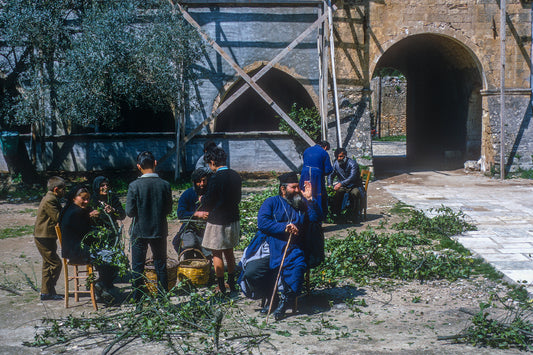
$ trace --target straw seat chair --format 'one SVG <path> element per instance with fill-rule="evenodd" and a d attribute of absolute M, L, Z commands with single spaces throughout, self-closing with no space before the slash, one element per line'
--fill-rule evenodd
<path fill-rule="evenodd" d="M 70 263 L 66 258 L 62 258 L 65 284 L 65 308 L 69 308 L 69 294 L 70 292 L 74 294 L 74 300 L 79 303 L 79 294 L 90 294 L 91 299 L 94 310 L 98 310 L 95 293 L 94 282 L 90 283 L 89 291 L 85 289 L 85 281 L 89 278 L 94 278 L 94 270 L 92 264 L 78 264 Z M 59 225 L 55 225 L 55 229 L 61 248 L 62 246 L 62 237 Z M 72 280 L 74 284 L 74 290 L 69 291 L 69 285 Z M 69 267 L 73 268 L 73 275 L 69 277 Z M 81 269 L 85 265 L 85 270 Z"/>

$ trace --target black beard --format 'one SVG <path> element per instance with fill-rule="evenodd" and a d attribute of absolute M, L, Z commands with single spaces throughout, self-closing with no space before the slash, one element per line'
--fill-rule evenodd
<path fill-rule="evenodd" d="M 207 188 L 205 187 L 202 188 L 195 186 L 194 185 L 194 189 L 198 196 L 204 195 L 206 192 Z"/>
<path fill-rule="evenodd" d="M 305 204 L 301 195 L 299 194 L 292 194 L 294 195 L 284 197 L 289 204 L 294 208 L 299 211 L 305 210 L 304 209 Z"/>

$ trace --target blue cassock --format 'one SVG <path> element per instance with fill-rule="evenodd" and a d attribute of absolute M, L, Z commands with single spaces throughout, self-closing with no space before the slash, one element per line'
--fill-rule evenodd
<path fill-rule="evenodd" d="M 297 226 L 300 232 L 298 236 L 293 235 L 283 266 L 281 274 L 282 280 L 290 287 L 292 291 L 298 293 L 301 289 L 303 282 L 304 274 L 307 267 L 303 250 L 303 239 L 306 237 L 303 232 L 307 230 L 308 222 L 320 222 L 320 212 L 317 202 L 314 200 L 307 202 L 307 211 L 298 211 L 291 206 L 285 199 L 280 196 L 274 196 L 266 199 L 260 208 L 258 215 L 258 231 L 256 236 L 246 250 L 245 258 L 248 258 L 255 253 L 262 243 L 266 240 L 269 245 L 270 253 L 270 268 L 275 269 L 280 266 L 283 255 L 289 236 L 285 231 L 286 226 L 291 223 Z"/>
<path fill-rule="evenodd" d="M 321 219 L 323 219 L 327 213 L 327 193 L 325 181 L 325 176 L 329 175 L 333 170 L 329 155 L 319 144 L 305 149 L 303 156 L 303 165 L 300 180 L 300 189 L 304 190 L 304 181 L 310 181 L 313 189 L 312 193 L 313 197 L 317 202 L 322 215 Z"/>

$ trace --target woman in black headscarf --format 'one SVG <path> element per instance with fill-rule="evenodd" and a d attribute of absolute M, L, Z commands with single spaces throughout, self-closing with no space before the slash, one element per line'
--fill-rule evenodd
<path fill-rule="evenodd" d="M 95 222 L 98 225 L 106 225 L 111 222 L 108 218 L 111 218 L 114 228 L 118 231 L 118 220 L 123 220 L 126 216 L 124 208 L 116 195 L 111 192 L 109 179 L 103 176 L 98 176 L 93 181 L 92 188 L 93 186 L 93 192 L 90 203 L 90 207 L 95 210 L 101 209 L 105 212 L 98 216 Z"/>
<path fill-rule="evenodd" d="M 68 259 L 70 263 L 81 264 L 94 263 L 99 275 L 99 278 L 95 285 L 98 293 L 107 303 L 111 303 L 115 301 L 116 297 L 107 291 L 114 288 L 113 279 L 116 273 L 114 267 L 105 262 L 99 261 L 95 264 L 95 260 L 97 251 L 91 251 L 91 243 L 97 242 L 98 234 L 92 235 L 91 219 L 99 217 L 99 211 L 89 208 L 90 194 L 87 187 L 78 185 L 71 189 L 67 197 L 67 201 L 65 206 L 60 213 L 59 222 L 62 235 L 62 256 Z"/>
<path fill-rule="evenodd" d="M 91 212 L 88 207 L 90 196 L 89 190 L 84 185 L 77 185 L 68 192 L 66 204 L 62 210 L 59 217 L 59 221 L 62 237 L 62 257 L 67 259 L 72 263 L 84 264 L 89 263 L 90 257 L 88 248 L 82 245 L 82 240 L 91 230 L 91 214 L 95 216 L 95 211 Z"/>

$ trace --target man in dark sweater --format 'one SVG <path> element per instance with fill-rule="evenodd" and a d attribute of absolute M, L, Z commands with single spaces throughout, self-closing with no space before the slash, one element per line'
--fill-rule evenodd
<path fill-rule="evenodd" d="M 168 232 L 167 215 L 171 213 L 172 207 L 172 198 L 170 184 L 158 176 L 155 172 L 157 162 L 151 152 L 146 151 L 139 154 L 137 158 L 137 167 L 143 175 L 129 185 L 127 196 L 126 214 L 133 219 L 131 228 L 133 285 L 133 300 L 138 301 L 142 298 L 143 274 L 146 258 L 147 249 L 149 244 L 152 251 L 159 292 L 166 292 L 168 288 L 168 283 L 166 262 L 167 256 L 167 244 L 166 239 Z"/>
<path fill-rule="evenodd" d="M 208 184 L 207 193 L 203 196 L 202 201 L 205 210 L 209 212 L 207 219 L 206 228 L 202 244 L 203 247 L 212 251 L 213 257 L 213 263 L 218 284 L 219 291 L 224 294 L 226 290 L 224 279 L 224 263 L 222 256 L 226 259 L 228 275 L 228 284 L 231 292 L 236 291 L 234 274 L 235 272 L 235 261 L 233 249 L 240 241 L 240 228 L 239 205 L 241 198 L 241 187 L 242 181 L 239 174 L 226 166 L 227 155 L 223 149 L 217 147 L 205 153 L 205 158 L 214 174 L 209 180 Z"/>
<path fill-rule="evenodd" d="M 358 218 L 360 208 L 357 206 L 364 192 L 358 163 L 353 159 L 347 158 L 347 151 L 343 148 L 339 148 L 335 150 L 335 162 L 333 166 L 333 171 L 328 178 L 328 184 L 334 188 L 335 192 L 331 207 L 331 210 L 334 215 L 338 217 L 345 205 L 345 195 L 347 194 L 351 195 L 351 201 L 356 204 L 355 209 Z M 338 181 L 334 184 L 335 177 Z"/>

